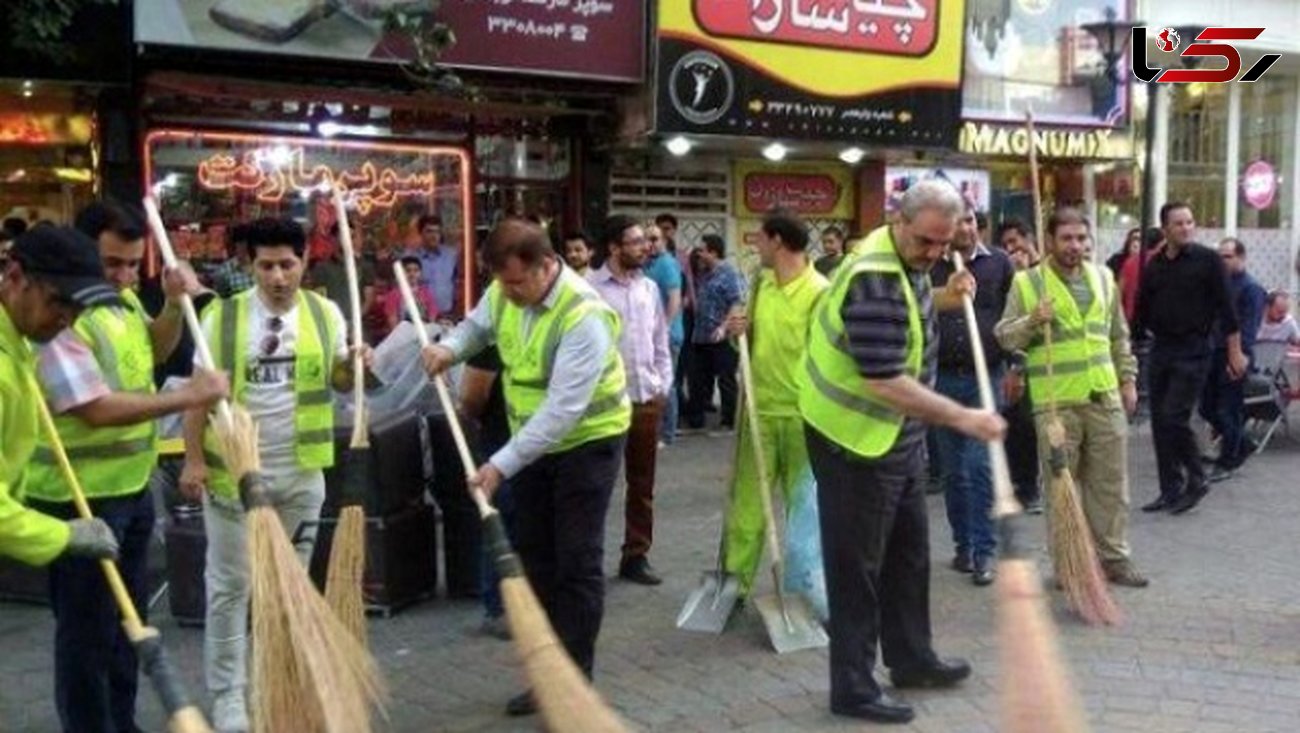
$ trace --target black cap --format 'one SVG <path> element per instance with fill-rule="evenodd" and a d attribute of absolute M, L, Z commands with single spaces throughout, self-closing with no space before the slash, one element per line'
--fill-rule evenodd
<path fill-rule="evenodd" d="M 63 297 L 83 307 L 121 304 L 119 293 L 106 281 L 96 241 L 73 228 L 46 225 L 32 228 L 16 239 L 9 255 L 22 266 L 23 271 L 54 285 Z"/>

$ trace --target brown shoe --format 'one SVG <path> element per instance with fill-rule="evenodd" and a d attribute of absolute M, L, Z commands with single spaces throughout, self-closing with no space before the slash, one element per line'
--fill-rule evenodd
<path fill-rule="evenodd" d="M 1129 559 L 1103 561 L 1103 569 L 1108 581 L 1117 585 L 1134 588 L 1143 588 L 1149 586 L 1149 580 L 1138 571 Z"/>

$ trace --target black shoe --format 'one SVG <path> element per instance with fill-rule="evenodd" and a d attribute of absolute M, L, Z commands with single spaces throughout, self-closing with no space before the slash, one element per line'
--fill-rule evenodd
<path fill-rule="evenodd" d="M 1200 502 L 1209 492 L 1209 483 L 1204 483 L 1200 485 L 1188 488 L 1170 507 L 1170 513 L 1174 515 L 1180 515 L 1196 507 Z"/>
<path fill-rule="evenodd" d="M 654 573 L 647 559 L 642 556 L 637 558 L 626 559 L 620 564 L 619 577 L 630 582 L 648 586 L 654 586 L 662 584 L 662 579 Z"/>
<path fill-rule="evenodd" d="M 845 705 L 831 704 L 831 712 L 836 715 L 863 719 L 881 723 L 906 723 L 912 721 L 915 716 L 914 710 L 910 705 L 892 698 L 882 691 L 876 700 Z"/>
<path fill-rule="evenodd" d="M 1219 461 L 1218 457 L 1206 454 L 1201 454 L 1200 459 L 1201 463 L 1206 464 L 1213 464 Z"/>
<path fill-rule="evenodd" d="M 953 558 L 950 564 L 952 569 L 960 573 L 969 574 L 975 570 L 970 555 L 963 553 L 957 553 Z"/>
<path fill-rule="evenodd" d="M 1031 498 L 1033 499 L 1022 500 L 1021 503 L 1025 514 L 1032 515 L 1041 515 L 1044 511 L 1044 506 L 1041 498 Z"/>
<path fill-rule="evenodd" d="M 1155 500 L 1141 507 L 1141 511 L 1151 513 L 1164 511 L 1171 508 L 1181 497 L 1167 497 L 1162 494 Z"/>
<path fill-rule="evenodd" d="M 536 714 L 537 710 L 537 705 L 531 690 L 520 694 L 510 699 L 506 706 L 506 712 L 509 717 L 522 717 Z"/>
<path fill-rule="evenodd" d="M 972 576 L 972 581 L 974 585 L 983 587 L 990 585 L 994 582 L 996 575 L 993 558 L 980 558 L 975 561 Z"/>
<path fill-rule="evenodd" d="M 960 659 L 945 660 L 937 660 L 930 666 L 914 670 L 900 669 L 891 669 L 891 679 L 895 688 L 901 689 L 912 688 L 945 688 L 954 686 L 969 677 L 972 671 L 969 663 Z"/>
<path fill-rule="evenodd" d="M 1216 464 L 1212 468 L 1209 474 L 1206 478 L 1206 482 L 1210 484 L 1222 482 L 1230 479 L 1235 476 L 1235 469 L 1227 467 L 1222 465 Z"/>

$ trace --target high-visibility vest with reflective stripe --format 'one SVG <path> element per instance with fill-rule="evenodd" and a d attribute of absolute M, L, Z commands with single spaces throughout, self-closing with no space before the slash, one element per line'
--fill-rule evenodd
<path fill-rule="evenodd" d="M 298 468 L 305 470 L 327 468 L 334 463 L 334 429 L 331 375 L 334 363 L 337 335 L 335 323 L 328 315 L 326 300 L 315 293 L 300 289 L 297 298 L 297 325 L 294 372 L 295 412 L 295 452 Z M 217 330 L 211 346 L 218 368 L 231 373 L 232 396 L 236 402 L 243 402 L 247 387 L 246 373 L 250 299 L 255 296 L 256 290 L 248 290 L 216 304 Z M 210 427 L 205 433 L 204 451 L 209 469 L 209 487 L 214 494 L 229 499 L 238 499 L 238 490 L 230 475 L 225 470 Z"/>
<path fill-rule="evenodd" d="M 81 418 L 66 414 L 54 416 L 58 433 L 84 492 L 90 498 L 106 498 L 130 495 L 143 489 L 157 460 L 156 422 L 152 420 L 116 427 L 92 427 Z M 133 291 L 122 291 L 123 307 L 98 307 L 87 310 L 74 322 L 73 331 L 92 351 L 107 386 L 115 393 L 153 394 L 155 390 L 153 378 L 154 356 L 146 312 Z M 64 479 L 47 438 L 42 434 L 34 455 L 26 487 L 27 497 L 52 502 L 72 501 L 71 490 Z"/>
<path fill-rule="evenodd" d="M 610 334 L 611 346 L 605 355 L 591 355 L 603 361 L 603 369 L 587 410 L 577 424 L 549 452 L 557 454 L 588 442 L 621 434 L 630 428 L 631 404 L 626 392 L 626 375 L 619 351 L 620 321 L 617 314 L 586 281 L 564 269 L 554 287 L 560 290 L 553 306 L 535 314 L 528 335 L 524 333 L 525 310 L 505 297 L 495 282 L 490 287 L 487 294 L 502 365 L 503 389 L 511 432 L 516 433 L 537 412 L 546 396 L 560 339 L 588 315 L 597 313 Z"/>
<path fill-rule="evenodd" d="M 1087 314 L 1081 314 L 1069 288 L 1051 267 L 1045 263 L 1016 275 L 1014 283 L 1027 313 L 1033 313 L 1045 293 L 1053 302 L 1052 341 L 1053 377 L 1047 379 L 1045 342 L 1041 333 L 1035 336 L 1027 349 L 1026 371 L 1031 399 L 1035 405 L 1046 405 L 1050 399 L 1062 404 L 1088 403 L 1094 393 L 1110 393 L 1118 389 L 1118 378 L 1111 352 L 1110 321 L 1116 291 L 1110 270 L 1084 262 L 1081 271 L 1093 295 Z"/>
<path fill-rule="evenodd" d="M 853 257 L 841 265 L 830 288 L 821 299 L 814 313 L 799 399 L 799 409 L 803 419 L 832 441 L 859 456 L 870 458 L 882 457 L 892 449 L 900 434 L 905 418 L 874 395 L 861 374 L 849 348 L 841 313 L 851 283 L 857 275 L 867 272 L 896 273 L 900 278 L 908 309 L 907 373 L 915 378 L 921 375 L 925 348 L 922 316 L 910 281 L 896 251 L 889 228 L 885 226 L 875 230 L 857 246 Z"/>

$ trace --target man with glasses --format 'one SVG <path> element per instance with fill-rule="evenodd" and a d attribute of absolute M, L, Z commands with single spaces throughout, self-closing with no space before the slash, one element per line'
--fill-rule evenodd
<path fill-rule="evenodd" d="M 306 240 L 304 230 L 294 220 L 266 218 L 249 223 L 246 233 L 256 287 L 208 308 L 202 324 L 217 365 L 231 374 L 232 398 L 246 407 L 259 425 L 259 454 L 269 497 L 305 565 L 310 557 L 326 489 L 322 470 L 334 464 L 333 398 L 330 391 L 349 391 L 354 379 L 345 322 L 338 305 L 301 287 Z M 207 538 L 206 587 L 205 674 L 214 701 L 212 722 L 218 732 L 249 730 L 246 697 L 247 614 L 250 591 L 244 513 L 234 481 L 221 465 L 211 431 L 206 429 L 207 409 L 188 411 L 185 420 L 186 460 L 180 489 L 192 500 L 203 499 Z M 372 354 L 363 346 L 363 360 L 368 363 Z"/>

